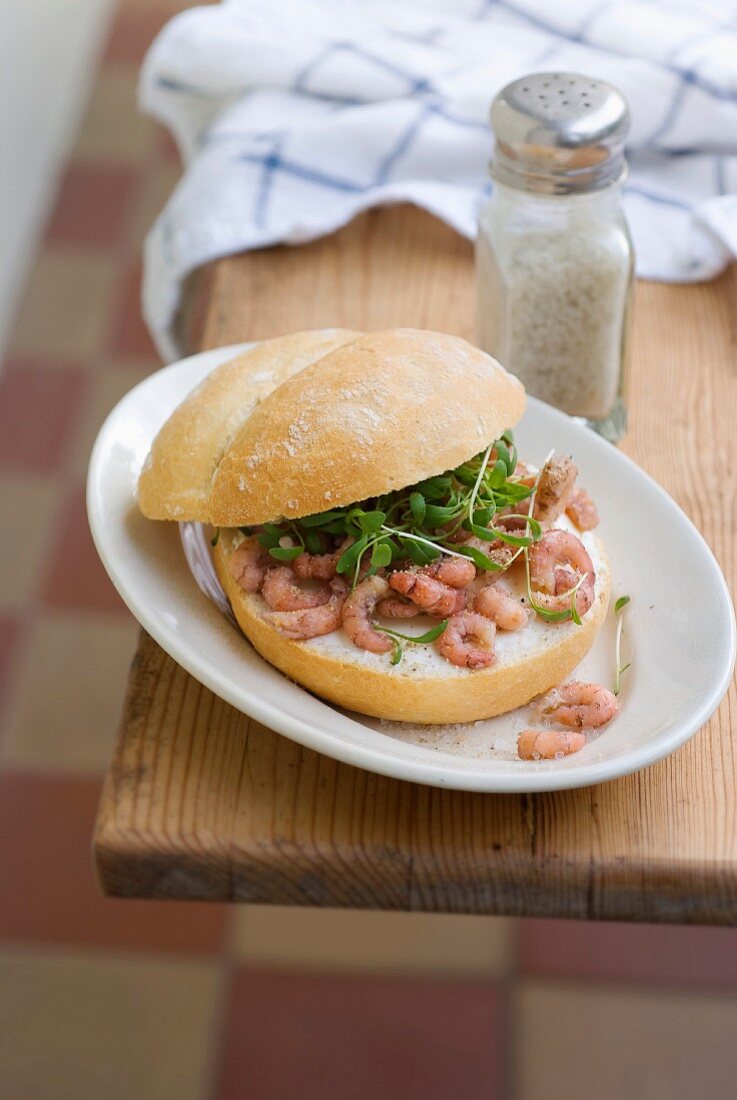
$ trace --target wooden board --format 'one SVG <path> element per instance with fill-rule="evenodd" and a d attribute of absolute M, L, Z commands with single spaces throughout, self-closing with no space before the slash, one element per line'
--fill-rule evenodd
<path fill-rule="evenodd" d="M 117 750 L 102 799 L 95 845 L 101 884 L 108 893 L 129 896 L 220 899 L 309 905 L 714 923 L 737 923 L 737 782 L 734 686 L 718 713 L 692 741 L 669 759 L 628 778 L 581 790 L 531 796 L 491 796 L 436 790 L 375 776 L 319 756 L 254 723 L 202 688 L 143 634 L 133 667 Z M 340 325 L 369 329 L 404 324 L 472 335 L 474 296 L 471 246 L 429 216 L 407 207 L 369 213 L 331 238 L 297 249 L 280 248 L 222 261 L 208 270 L 198 306 L 187 313 L 186 323 L 197 328 L 196 345 L 208 347 L 310 327 Z M 710 542 L 730 582 L 735 581 L 737 418 L 737 279 L 733 270 L 713 283 L 691 286 L 644 284 L 638 286 L 630 399 L 632 429 L 623 447 L 674 496 Z M 646 532 L 633 532 L 633 552 Z"/>

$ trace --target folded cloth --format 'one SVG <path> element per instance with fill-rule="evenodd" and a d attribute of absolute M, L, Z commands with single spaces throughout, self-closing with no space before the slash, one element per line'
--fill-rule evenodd
<path fill-rule="evenodd" d="M 182 179 L 145 242 L 144 314 L 165 359 L 179 354 L 172 330 L 183 280 L 197 266 L 223 255 L 280 242 L 301 243 L 332 231 L 371 205 L 410 201 L 429 210 L 469 238 L 475 235 L 478 207 L 490 189 L 487 166 L 492 145 L 487 115 L 492 97 L 507 82 L 531 71 L 570 70 L 611 81 L 626 94 L 632 113 L 626 207 L 642 277 L 690 282 L 715 276 L 737 252 L 737 0 L 526 0 L 226 0 L 218 5 L 190 9 L 176 16 L 156 38 L 144 63 L 141 80 L 141 106 L 172 129 L 186 165 Z"/>

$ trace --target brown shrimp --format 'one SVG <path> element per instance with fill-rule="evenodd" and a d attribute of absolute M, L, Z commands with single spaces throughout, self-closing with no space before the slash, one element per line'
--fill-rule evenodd
<path fill-rule="evenodd" d="M 312 579 L 328 581 L 334 578 L 337 574 L 337 564 L 342 552 L 341 548 L 333 552 L 322 554 L 312 554 L 305 552 L 301 553 L 291 564 L 296 575 L 303 579 Z"/>
<path fill-rule="evenodd" d="M 288 565 L 268 569 L 264 578 L 261 590 L 261 595 L 271 610 L 282 612 L 297 611 L 316 607 L 326 604 L 330 598 L 330 590 L 325 582 L 313 590 L 306 590 L 297 583 L 297 577 Z"/>
<path fill-rule="evenodd" d="M 389 618 L 402 619 L 416 617 L 422 613 L 422 609 L 415 604 L 400 597 L 391 597 L 391 596 L 379 601 L 376 606 L 377 615 Z"/>
<path fill-rule="evenodd" d="M 260 590 L 269 564 L 272 560 L 266 549 L 262 547 L 254 535 L 243 540 L 232 553 L 228 561 L 228 570 L 237 584 L 247 592 L 254 593 Z"/>
<path fill-rule="evenodd" d="M 562 514 L 571 495 L 578 471 L 570 457 L 554 455 L 545 465 L 540 475 L 534 502 L 533 517 L 543 524 L 551 524 Z"/>
<path fill-rule="evenodd" d="M 296 574 L 303 579 L 330 580 L 337 575 L 337 564 L 342 554 L 354 541 L 353 537 L 347 536 L 334 551 L 322 554 L 312 554 L 305 551 L 298 556 L 291 564 Z"/>
<path fill-rule="evenodd" d="M 495 623 L 474 611 L 465 610 L 450 617 L 445 629 L 436 642 L 440 654 L 455 666 L 476 670 L 491 666 L 495 660 L 495 640 L 496 628 Z"/>
<path fill-rule="evenodd" d="M 494 621 L 499 629 L 507 631 L 514 631 L 522 629 L 528 622 L 529 612 L 512 593 L 508 588 L 498 581 L 494 581 L 479 589 L 473 601 L 473 610 Z"/>
<path fill-rule="evenodd" d="M 586 744 L 586 738 L 584 734 L 579 732 L 567 732 L 550 730 L 542 731 L 528 729 L 523 731 L 518 735 L 517 748 L 519 757 L 524 760 L 559 759 L 566 755 L 580 751 Z"/>
<path fill-rule="evenodd" d="M 596 505 L 586 490 L 582 488 L 575 488 L 565 507 L 566 514 L 581 531 L 591 530 L 599 524 L 599 515 Z"/>
<path fill-rule="evenodd" d="M 581 580 L 575 597 L 577 614 L 583 617 L 593 604 L 595 591 L 595 573 L 592 561 L 582 542 L 570 532 L 556 529 L 546 532 L 540 540 L 529 548 L 530 584 L 535 594 L 535 602 L 549 611 L 565 611 L 570 605 L 570 591 Z"/>
<path fill-rule="evenodd" d="M 611 691 L 601 685 L 591 682 L 572 681 L 553 689 L 533 703 L 534 712 L 541 718 L 573 729 L 598 728 L 607 723 L 618 713 L 619 707 L 617 699 Z"/>
<path fill-rule="evenodd" d="M 401 570 L 390 574 L 389 581 L 391 588 L 407 598 L 429 615 L 442 618 L 458 613 L 466 607 L 467 597 L 463 589 L 453 588 L 430 576 L 421 570 Z"/>
<path fill-rule="evenodd" d="M 263 618 L 289 639 L 296 640 L 305 640 L 330 633 L 340 626 L 347 588 L 345 582 L 340 578 L 335 578 L 329 583 L 330 593 L 328 601 L 316 607 L 310 607 L 289 611 L 270 611 L 263 614 Z"/>
<path fill-rule="evenodd" d="M 476 577 L 476 567 L 470 559 L 444 556 L 438 560 L 422 568 L 419 572 L 452 588 L 461 589 L 467 588 Z"/>
<path fill-rule="evenodd" d="M 359 648 L 376 653 L 386 653 L 392 649 L 392 642 L 386 634 L 381 633 L 374 628 L 372 620 L 377 604 L 387 596 L 390 590 L 387 581 L 378 575 L 373 575 L 360 582 L 346 600 L 343 609 L 342 625 L 348 637 Z"/>

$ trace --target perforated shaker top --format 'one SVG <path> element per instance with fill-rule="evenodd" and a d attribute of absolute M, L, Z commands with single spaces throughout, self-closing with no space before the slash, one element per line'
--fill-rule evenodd
<path fill-rule="evenodd" d="M 497 141 L 491 170 L 494 178 L 517 188 L 552 193 L 573 193 L 600 189 L 621 178 L 625 171 L 624 144 L 629 128 L 629 110 L 623 95 L 611 84 L 582 74 L 553 72 L 532 74 L 508 84 L 493 100 L 490 120 Z"/>

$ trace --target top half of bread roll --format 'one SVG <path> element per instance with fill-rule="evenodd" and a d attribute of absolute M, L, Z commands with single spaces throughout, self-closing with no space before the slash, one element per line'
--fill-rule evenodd
<path fill-rule="evenodd" d="M 189 394 L 164 425 L 154 441 L 139 480 L 138 499 L 143 514 L 152 519 L 209 521 L 209 501 L 214 472 L 232 441 L 259 402 L 283 382 L 312 363 L 360 335 L 352 330 L 326 329 L 301 332 L 266 340 L 214 370 L 196 389 Z"/>
<path fill-rule="evenodd" d="M 405 487 L 455 467 L 479 453 L 521 418 L 525 405 L 524 386 L 490 356 L 458 337 L 412 329 L 396 329 L 366 334 L 338 348 L 286 380 L 259 403 L 230 442 L 214 474 L 206 518 L 218 526 L 254 525 L 283 518 L 298 518 L 364 500 Z"/>

